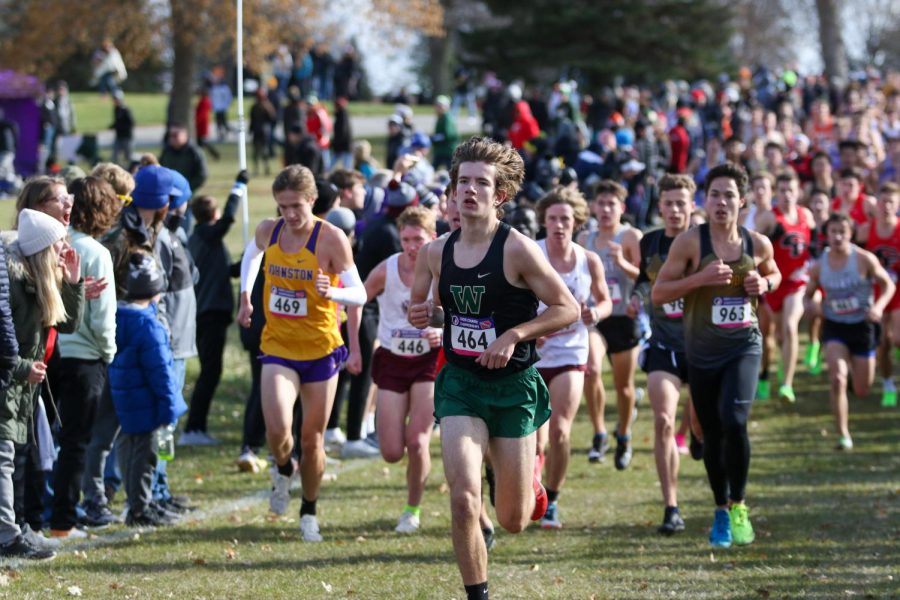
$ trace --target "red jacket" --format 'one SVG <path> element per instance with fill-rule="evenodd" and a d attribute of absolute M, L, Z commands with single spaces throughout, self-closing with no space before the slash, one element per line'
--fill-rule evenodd
<path fill-rule="evenodd" d="M 521 100 L 515 103 L 516 116 L 514 122 L 510 128 L 508 133 L 510 141 L 513 147 L 517 149 L 522 149 L 525 143 L 536 137 L 540 134 L 540 129 L 538 123 L 532 114 L 529 104 L 525 100 Z"/>
<path fill-rule="evenodd" d="M 690 142 L 689 135 L 685 127 L 677 123 L 669 132 L 669 136 L 671 151 L 671 160 L 670 171 L 674 173 L 682 173 L 686 172 L 688 163 Z"/>
<path fill-rule="evenodd" d="M 210 123 L 210 116 L 212 109 L 211 99 L 207 94 L 202 94 L 199 99 L 195 111 L 195 123 L 196 133 L 198 140 L 208 138 Z"/>
<path fill-rule="evenodd" d="M 320 104 L 315 107 L 311 107 L 307 112 L 306 126 L 309 133 L 315 137 L 318 145 L 322 149 L 329 148 L 332 129 L 332 122 L 327 112 Z"/>

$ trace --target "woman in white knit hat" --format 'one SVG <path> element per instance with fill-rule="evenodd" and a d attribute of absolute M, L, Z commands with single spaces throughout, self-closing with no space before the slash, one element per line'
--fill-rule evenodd
<path fill-rule="evenodd" d="M 66 243 L 67 230 L 59 220 L 45 213 L 23 208 L 18 217 L 18 240 L 7 243 L 6 250 L 10 284 L 10 302 L 19 348 L 12 384 L 0 391 L 0 555 L 37 559 L 53 558 L 54 553 L 25 536 L 17 524 L 13 501 L 15 496 L 13 484 L 14 459 L 17 445 L 25 445 L 40 386 L 46 375 L 45 353 L 48 331 L 52 326 L 65 333 L 74 332 L 81 320 L 84 302 L 84 289 L 80 274 L 80 260 L 77 253 Z"/>

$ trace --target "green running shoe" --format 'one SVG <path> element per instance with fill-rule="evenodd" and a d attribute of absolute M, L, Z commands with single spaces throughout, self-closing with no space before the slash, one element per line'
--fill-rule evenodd
<path fill-rule="evenodd" d="M 756 398 L 759 401 L 766 401 L 770 399 L 771 392 L 769 380 L 759 379 L 758 384 Z"/>
<path fill-rule="evenodd" d="M 885 408 L 892 408 L 897 406 L 897 396 L 898 394 L 896 390 L 885 390 L 882 394 L 881 406 Z"/>
<path fill-rule="evenodd" d="M 823 369 L 823 364 L 822 357 L 820 352 L 816 352 L 811 359 L 808 365 L 809 369 L 809 373 L 812 375 L 818 375 L 822 373 Z"/>
<path fill-rule="evenodd" d="M 804 364 L 811 370 L 814 365 L 818 363 L 818 356 L 820 348 L 820 344 L 817 340 L 807 345 L 804 360 Z"/>
<path fill-rule="evenodd" d="M 791 386 L 786 385 L 782 385 L 779 387 L 778 394 L 779 398 L 782 400 L 792 404 L 796 402 L 796 397 L 794 392 Z"/>
<path fill-rule="evenodd" d="M 734 504 L 729 511 L 731 526 L 732 540 L 735 545 L 750 545 L 755 539 L 755 535 L 749 517 L 749 510 L 745 504 Z"/>

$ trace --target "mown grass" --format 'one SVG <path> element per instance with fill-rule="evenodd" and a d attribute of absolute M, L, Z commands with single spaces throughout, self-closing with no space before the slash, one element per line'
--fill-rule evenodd
<path fill-rule="evenodd" d="M 712 551 L 706 542 L 713 504 L 701 463 L 683 460 L 678 498 L 688 526 L 685 534 L 665 539 L 654 532 L 663 513 L 652 453 L 652 418 L 645 402 L 633 430 L 636 450 L 632 468 L 616 473 L 611 463 L 588 465 L 585 455 L 591 431 L 583 408 L 575 424 L 570 475 L 559 502 L 564 529 L 550 532 L 531 527 L 519 536 L 498 533 L 498 546 L 490 556 L 490 586 L 496 598 L 886 598 L 899 596 L 897 551 L 900 540 L 900 441 L 897 409 L 882 409 L 875 394 L 851 402 L 851 429 L 856 447 L 851 453 L 835 453 L 825 374 L 814 378 L 801 370 L 796 385 L 798 404 L 788 407 L 772 401 L 754 406 L 750 428 L 753 451 L 748 497 L 758 538 L 751 547 Z M 224 442 L 215 448 L 179 448 L 169 471 L 175 493 L 186 494 L 203 510 L 176 527 L 138 534 L 119 527 L 95 532 L 90 547 L 73 546 L 49 564 L 5 564 L 0 572 L 0 598 L 60 598 L 79 592 L 87 598 L 464 598 L 451 547 L 449 509 L 437 439 L 432 446 L 433 468 L 423 504 L 421 534 L 404 538 L 392 531 L 405 500 L 403 464 L 356 460 L 329 467 L 318 510 L 325 543 L 305 544 L 299 540 L 297 490 L 287 519 L 267 516 L 267 475 L 238 474 L 233 464 L 239 449 L 243 402 L 250 382 L 246 356 L 231 328 L 223 381 L 211 410 L 210 431 Z M 211 162 L 211 181 L 203 191 L 225 199 L 235 168 L 233 149 L 222 162 Z M 250 184 L 252 221 L 272 213 L 268 179 L 256 178 Z M 190 360 L 185 395 L 189 398 L 197 370 L 196 360 Z M 227 239 L 235 255 L 240 247 L 240 228 L 236 226 Z M 0 223 L 11 222 L 11 203 L 0 203 Z"/>
<path fill-rule="evenodd" d="M 95 133 L 109 128 L 113 120 L 113 105 L 109 96 L 103 97 L 94 92 L 73 92 L 71 96 L 79 130 L 84 133 Z M 168 95 L 161 93 L 126 93 L 126 102 L 132 111 L 138 126 L 165 124 Z M 349 113 L 356 116 L 389 116 L 393 110 L 393 105 L 376 102 L 352 102 L 349 106 Z M 229 119 L 234 123 L 237 119 L 237 102 L 236 97 L 229 110 Z M 245 118 L 249 120 L 249 111 L 253 101 L 252 95 L 245 97 Z M 328 106 L 330 111 L 332 107 L 329 101 Z"/>

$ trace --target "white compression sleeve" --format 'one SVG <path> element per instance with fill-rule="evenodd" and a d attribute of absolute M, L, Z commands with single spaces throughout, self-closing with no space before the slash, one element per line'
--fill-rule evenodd
<path fill-rule="evenodd" d="M 251 239 L 244 251 L 241 264 L 240 291 L 251 293 L 257 277 L 260 266 L 262 262 L 263 250 L 259 249 L 256 243 L 255 239 Z"/>
<path fill-rule="evenodd" d="M 339 277 L 343 287 L 338 288 L 332 286 L 330 289 L 331 300 L 344 305 L 361 306 L 365 304 L 367 300 L 367 294 L 363 283 L 358 272 L 357 267 L 354 265 L 348 269 L 340 273 Z"/>

